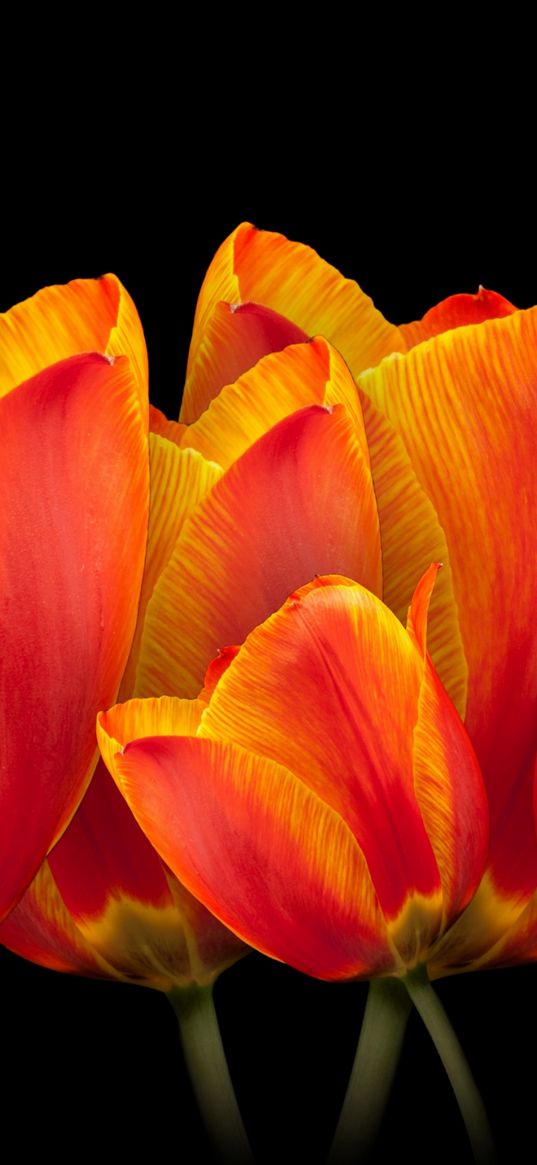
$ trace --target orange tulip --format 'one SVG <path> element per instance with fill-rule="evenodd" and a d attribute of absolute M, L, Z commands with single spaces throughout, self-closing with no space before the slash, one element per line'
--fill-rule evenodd
<path fill-rule="evenodd" d="M 243 646 L 210 674 L 196 730 L 190 702 L 149 700 L 119 705 L 98 718 L 102 754 L 142 828 L 173 872 L 227 927 L 259 949 L 318 977 L 329 979 L 403 973 L 427 958 L 433 944 L 470 900 L 483 869 L 487 838 L 486 800 L 479 768 L 462 724 L 435 675 L 425 650 L 426 612 L 435 572 L 431 569 L 417 588 L 406 632 L 388 609 L 360 585 L 331 575 L 301 589 L 248 636 Z M 176 723 L 172 734 L 169 710 L 175 709 Z"/>
<path fill-rule="evenodd" d="M 0 692 L 2 755 L 0 794 L 2 841 L 0 919 L 17 903 L 46 854 L 61 835 L 88 786 L 98 758 L 94 727 L 96 711 L 117 694 L 133 635 L 145 553 L 148 507 L 147 377 L 144 337 L 131 299 L 113 276 L 97 281 L 78 281 L 65 287 L 47 289 L 0 318 L 0 424 L 2 433 L 0 550 L 2 667 Z M 105 355 L 77 355 L 90 350 Z"/>

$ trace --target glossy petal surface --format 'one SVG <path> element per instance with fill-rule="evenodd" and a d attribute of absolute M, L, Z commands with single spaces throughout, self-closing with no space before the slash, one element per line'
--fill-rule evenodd
<path fill-rule="evenodd" d="M 145 550 L 148 506 L 147 436 L 138 402 L 138 391 L 127 360 L 85 355 L 61 362 L 12 391 L 0 401 L 0 417 L 5 451 L 0 470 L 0 579 L 3 598 L 2 639 L 4 658 L 0 695 L 4 773 L 1 790 L 2 853 L 0 914 L 7 912 L 28 884 L 43 857 L 73 813 L 96 763 L 95 715 L 114 700 L 132 639 Z"/>

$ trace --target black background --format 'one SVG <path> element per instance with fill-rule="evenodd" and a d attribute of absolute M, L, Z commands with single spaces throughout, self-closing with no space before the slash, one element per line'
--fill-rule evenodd
<path fill-rule="evenodd" d="M 131 292 L 142 318 L 149 350 L 152 402 L 177 415 L 195 301 L 204 271 L 221 240 L 244 218 L 306 242 L 363 286 L 386 316 L 397 323 L 415 318 L 444 296 L 457 291 L 475 291 L 479 283 L 502 292 L 523 308 L 537 300 L 536 238 L 532 188 L 525 170 L 525 152 L 512 139 L 504 120 L 468 141 L 461 156 L 457 125 L 446 111 L 441 125 L 424 131 L 420 121 L 364 147 L 359 128 L 328 148 L 326 135 L 304 135 L 304 124 L 294 126 L 296 146 L 293 165 L 282 158 L 276 128 L 266 118 L 252 144 L 240 124 L 240 110 L 227 106 L 218 144 L 201 161 L 168 137 L 162 158 L 145 125 L 136 155 L 115 138 L 83 143 L 74 170 L 68 158 L 41 159 L 21 184 L 8 190 L 2 237 L 0 304 L 2 310 L 47 284 L 114 270 Z M 47 1150 L 64 1162 L 87 1150 L 97 1158 L 190 1162 L 201 1159 L 204 1141 L 183 1067 L 173 1016 L 164 997 L 145 989 L 84 981 L 45 972 L 2 952 L 0 956 L 4 1112 L 32 1161 Z M 365 984 L 326 985 L 253 955 L 222 976 L 215 993 L 236 1090 L 259 1162 L 321 1163 L 326 1153 L 350 1068 L 366 994 Z M 537 1034 L 537 970 L 529 967 L 457 977 L 437 986 L 467 1052 L 490 1113 L 503 1161 L 535 1160 L 533 1051 Z M 471 1159 L 448 1084 L 418 1020 L 413 1017 L 380 1146 L 379 1160 L 406 1153 L 417 1163 Z M 470 122 L 480 122 L 475 102 Z"/>

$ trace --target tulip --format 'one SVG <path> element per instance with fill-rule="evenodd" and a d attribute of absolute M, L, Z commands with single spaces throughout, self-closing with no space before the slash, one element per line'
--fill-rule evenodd
<path fill-rule="evenodd" d="M 0 794 L 2 842 L 0 918 L 4 917 L 21 897 L 44 858 L 64 831 L 87 787 L 98 759 L 94 727 L 96 712 L 117 694 L 134 631 L 146 542 L 148 503 L 147 383 L 143 334 L 132 302 L 114 276 L 97 281 L 79 281 L 62 288 L 49 288 L 0 318 L 0 421 L 4 450 L 0 469 L 2 613 L 1 735 L 3 748 Z M 78 355 L 93 350 L 105 355 Z"/>
<path fill-rule="evenodd" d="M 234 932 L 263 951 L 318 977 L 331 979 L 402 973 L 424 961 L 435 941 L 470 900 L 482 872 L 487 844 L 487 807 L 481 775 L 464 728 L 438 680 L 425 651 L 427 607 L 435 571 L 431 569 L 419 585 L 411 607 L 407 631 L 380 601 L 359 584 L 330 575 L 300 589 L 249 636 L 207 688 L 208 704 L 197 703 L 198 724 L 195 730 L 192 705 L 176 703 L 177 725 L 171 733 L 167 701 L 135 701 L 100 715 L 98 729 L 103 757 L 147 836 L 179 879 Z"/>

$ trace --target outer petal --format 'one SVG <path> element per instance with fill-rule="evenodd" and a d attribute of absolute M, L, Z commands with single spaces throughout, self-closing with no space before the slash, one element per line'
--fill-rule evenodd
<path fill-rule="evenodd" d="M 400 331 L 410 348 L 423 341 L 448 330 L 471 324 L 481 323 L 488 319 L 501 318 L 513 314 L 517 309 L 508 301 L 503 296 L 480 287 L 477 294 L 457 294 L 447 298 L 428 311 L 421 320 L 399 326 Z"/>
<path fill-rule="evenodd" d="M 252 444 L 288 415 L 311 404 L 325 405 L 344 404 L 354 422 L 364 457 L 368 461 L 368 452 L 363 420 L 354 382 L 342 358 L 326 340 L 319 337 L 306 344 L 292 345 L 284 350 L 267 356 L 234 383 L 223 388 L 197 422 L 187 427 L 180 441 L 182 447 L 196 449 L 206 457 L 214 459 L 225 469 L 241 456 Z"/>
<path fill-rule="evenodd" d="M 67 284 L 46 288 L 0 316 L 0 396 L 50 365 L 79 353 L 95 351 L 112 356 L 124 355 L 128 357 L 138 390 L 140 403 L 145 415 L 147 408 L 147 356 L 142 327 L 132 299 L 115 275 L 107 275 L 97 280 L 76 280 Z"/>
<path fill-rule="evenodd" d="M 133 634 L 145 550 L 148 504 L 147 434 L 139 411 L 137 390 L 127 360 L 88 356 L 61 361 L 0 400 L 0 422 L 5 450 L 0 469 L 0 588 L 4 605 L 1 631 L 4 660 L 0 683 L 1 730 L 3 779 L 0 792 L 2 841 L 0 916 L 13 906 L 78 804 L 96 762 L 95 715 L 115 698 Z"/>
<path fill-rule="evenodd" d="M 150 464 L 151 476 L 150 507 L 147 545 L 136 629 L 127 666 L 121 684 L 120 699 L 126 699 L 132 695 L 143 635 L 147 606 L 159 579 L 171 556 L 186 519 L 198 503 L 209 491 L 221 475 L 221 469 L 213 462 L 209 462 L 193 450 L 181 450 L 164 438 L 152 433 L 150 437 Z M 146 692 L 148 696 L 158 692 Z"/>
<path fill-rule="evenodd" d="M 510 317 L 452 331 L 418 346 L 404 358 L 394 358 L 361 378 L 361 385 L 399 430 L 419 478 L 433 502 L 448 541 L 463 643 L 469 669 L 466 724 L 485 774 L 491 807 L 491 870 L 498 897 L 498 918 L 502 911 L 501 902 L 509 898 L 515 910 L 520 910 L 537 885 L 537 853 L 532 808 L 532 766 L 537 744 L 537 653 L 534 572 L 528 568 L 537 555 L 535 450 L 537 446 L 537 308 Z"/>
<path fill-rule="evenodd" d="M 258 230 L 244 222 L 222 244 L 209 269 L 200 293 L 195 317 L 181 417 L 193 420 L 199 415 L 194 402 L 198 363 L 201 359 L 204 337 L 221 300 L 236 304 L 254 303 L 268 307 L 296 325 L 308 335 L 325 335 L 341 353 L 355 376 L 365 368 L 376 365 L 385 354 L 406 350 L 406 344 L 396 327 L 388 323 L 354 281 L 347 280 L 333 267 L 319 258 L 311 248 L 288 240 L 280 234 Z"/>
<path fill-rule="evenodd" d="M 365 858 L 379 902 L 399 944 L 400 916 L 410 899 L 414 900 L 413 936 L 420 935 L 425 951 L 441 926 L 441 895 L 438 869 L 415 796 L 413 781 L 413 743 L 424 664 L 404 629 L 383 604 L 357 584 L 324 580 L 295 594 L 278 613 L 253 631 L 218 683 L 197 735 L 232 742 L 286 766 L 347 822 Z M 405 912 L 404 929 L 410 928 Z"/>
<path fill-rule="evenodd" d="M 344 978 L 393 968 L 394 962 L 359 848 L 343 820 L 286 768 L 232 745 L 204 740 L 163 737 L 134 742 L 117 759 L 120 786 L 145 832 L 177 875 L 224 923 L 257 948 L 321 978 Z"/>
<path fill-rule="evenodd" d="M 279 606 L 293 589 L 320 573 L 333 570 L 363 579 L 371 589 L 381 590 L 380 553 L 376 507 L 369 470 L 344 410 L 339 406 L 330 411 L 315 407 L 297 412 L 272 429 L 235 463 L 194 511 L 149 602 L 136 685 L 137 695 L 155 692 L 194 696 L 200 691 L 207 666 L 220 647 L 242 641 L 249 630 Z"/>

